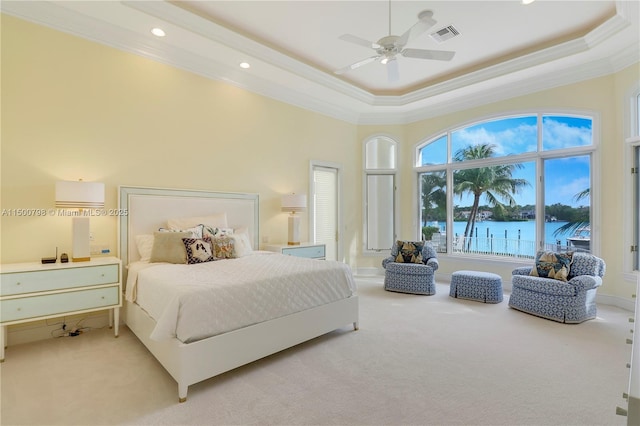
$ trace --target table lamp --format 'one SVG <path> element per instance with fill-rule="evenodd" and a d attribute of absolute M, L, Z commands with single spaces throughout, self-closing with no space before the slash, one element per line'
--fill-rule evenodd
<path fill-rule="evenodd" d="M 56 208 L 71 209 L 78 209 L 78 213 L 73 215 L 72 260 L 74 262 L 90 261 L 90 220 L 89 216 L 82 212 L 86 209 L 100 209 L 104 208 L 104 183 L 88 182 L 81 181 L 60 181 L 56 182 L 56 193 L 55 204 Z"/>
<path fill-rule="evenodd" d="M 291 213 L 288 218 L 288 245 L 300 245 L 300 234 L 299 230 L 300 226 L 300 217 L 295 213 L 306 210 L 307 202 L 307 197 L 303 194 L 296 194 L 287 194 L 282 196 L 282 211 Z"/>

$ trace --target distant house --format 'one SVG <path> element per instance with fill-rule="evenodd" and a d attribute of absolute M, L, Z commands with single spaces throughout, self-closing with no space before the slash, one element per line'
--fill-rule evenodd
<path fill-rule="evenodd" d="M 519 215 L 520 219 L 534 219 L 536 218 L 535 211 L 533 210 L 528 210 L 524 211 L 521 211 Z"/>

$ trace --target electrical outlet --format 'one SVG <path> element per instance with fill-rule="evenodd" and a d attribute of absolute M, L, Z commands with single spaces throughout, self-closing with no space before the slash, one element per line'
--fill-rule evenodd
<path fill-rule="evenodd" d="M 101 255 L 107 255 L 111 254 L 110 249 L 107 245 L 91 245 L 90 248 L 90 255 L 96 256 Z"/>
<path fill-rule="evenodd" d="M 89 234 L 89 240 L 91 241 L 95 241 L 94 235 L 91 231 Z"/>

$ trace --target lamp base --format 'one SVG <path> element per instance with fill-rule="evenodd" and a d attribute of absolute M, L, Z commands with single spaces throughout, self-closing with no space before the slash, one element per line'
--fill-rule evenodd
<path fill-rule="evenodd" d="M 300 245 L 300 238 L 299 234 L 300 222 L 300 217 L 294 214 L 290 214 L 288 218 L 288 245 Z"/>
<path fill-rule="evenodd" d="M 73 217 L 72 225 L 73 229 L 72 254 L 71 258 L 73 262 L 79 262 L 90 261 L 90 223 L 88 217 Z"/>

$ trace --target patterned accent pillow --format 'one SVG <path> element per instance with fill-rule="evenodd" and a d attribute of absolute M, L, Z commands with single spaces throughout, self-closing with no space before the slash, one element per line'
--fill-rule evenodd
<path fill-rule="evenodd" d="M 572 260 L 573 252 L 560 253 L 556 253 L 548 251 L 539 251 L 536 255 L 535 266 L 531 271 L 530 275 L 559 280 L 566 282 L 570 271 L 570 267 Z"/>
<path fill-rule="evenodd" d="M 208 238 L 183 238 L 182 240 L 186 251 L 187 261 L 188 264 L 194 264 L 214 261 L 213 248 L 211 240 Z"/>
<path fill-rule="evenodd" d="M 398 253 L 395 259 L 395 262 L 400 263 L 411 263 L 424 264 L 423 260 L 422 251 L 424 246 L 424 242 L 409 241 L 405 241 L 397 240 L 397 249 Z"/>
<path fill-rule="evenodd" d="M 212 227 L 207 225 L 201 224 L 203 231 L 203 237 L 208 237 L 210 238 L 226 236 L 230 235 L 234 233 L 234 229 L 230 228 L 226 228 Z"/>
<path fill-rule="evenodd" d="M 213 253 L 215 259 L 227 259 L 236 258 L 234 246 L 234 239 L 229 236 L 224 236 L 220 237 L 215 237 L 212 239 Z"/>

